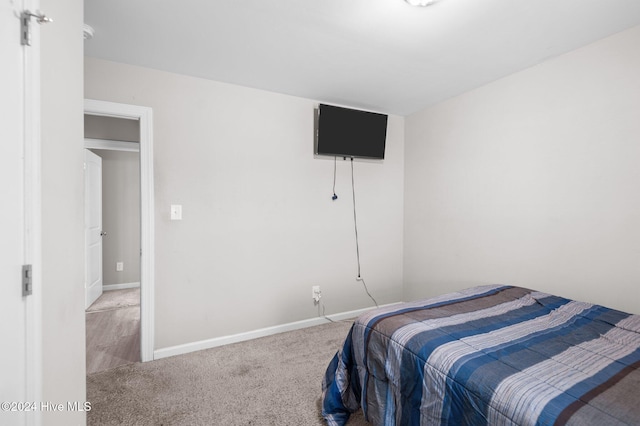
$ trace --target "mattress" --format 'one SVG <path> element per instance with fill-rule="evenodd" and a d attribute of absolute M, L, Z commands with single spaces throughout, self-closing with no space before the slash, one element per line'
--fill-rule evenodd
<path fill-rule="evenodd" d="M 329 425 L 345 425 L 351 413 L 361 408 L 367 421 L 376 425 L 640 425 L 640 316 L 520 287 L 495 285 L 476 287 L 430 299 L 373 310 L 357 319 L 327 369 L 323 382 L 322 414 Z"/>

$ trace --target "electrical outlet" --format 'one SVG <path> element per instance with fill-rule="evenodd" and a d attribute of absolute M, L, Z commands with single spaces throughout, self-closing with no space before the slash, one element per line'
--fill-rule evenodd
<path fill-rule="evenodd" d="M 182 205 L 171 205 L 170 211 L 171 213 L 171 220 L 182 220 Z"/>
<path fill-rule="evenodd" d="M 319 303 L 321 297 L 321 293 L 320 286 L 312 286 L 312 297 L 315 302 L 315 303 Z"/>
<path fill-rule="evenodd" d="M 117 262 L 116 265 L 116 271 L 120 272 L 123 271 L 124 267 L 124 266 L 123 262 Z"/>

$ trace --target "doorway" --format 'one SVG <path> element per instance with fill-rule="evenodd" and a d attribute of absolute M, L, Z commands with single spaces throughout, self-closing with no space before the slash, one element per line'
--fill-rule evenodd
<path fill-rule="evenodd" d="M 85 148 L 100 150 L 139 152 L 140 202 L 140 258 L 139 272 L 140 276 L 140 359 L 143 363 L 154 359 L 154 338 L 153 334 L 154 314 L 153 296 L 154 292 L 154 219 L 153 196 L 153 147 L 152 124 L 152 108 L 95 100 L 85 100 L 84 116 L 102 117 L 136 121 L 139 142 L 134 142 L 91 138 L 85 139 Z"/>
<path fill-rule="evenodd" d="M 86 361 L 87 375 L 122 365 L 141 361 L 140 350 L 140 173 L 139 151 L 123 151 L 119 149 L 85 149 L 85 195 L 86 277 Z M 131 120 L 113 119 L 106 120 L 101 117 L 85 116 L 85 138 L 97 136 L 103 137 L 112 136 L 111 132 L 96 134 L 96 122 L 110 129 L 130 123 L 137 124 Z M 136 139 L 135 144 L 139 143 L 135 135 L 131 139 Z"/>

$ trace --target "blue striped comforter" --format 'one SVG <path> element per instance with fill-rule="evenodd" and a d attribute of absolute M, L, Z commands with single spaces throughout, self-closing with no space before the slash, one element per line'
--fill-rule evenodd
<path fill-rule="evenodd" d="M 640 316 L 517 287 L 507 286 L 481 286 L 427 300 L 374 310 L 359 317 L 351 329 L 342 348 L 331 361 L 323 381 L 323 416 L 329 425 L 344 425 L 352 412 L 362 407 L 366 419 L 374 425 L 618 425 L 640 424 Z"/>

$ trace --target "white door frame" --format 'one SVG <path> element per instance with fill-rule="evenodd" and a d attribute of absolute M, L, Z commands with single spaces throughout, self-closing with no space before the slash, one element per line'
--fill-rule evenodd
<path fill-rule="evenodd" d="M 40 0 L 18 0 L 2 6 L 2 25 L 6 25 L 5 17 L 13 20 L 7 27 L 12 33 L 9 39 L 4 39 L 8 43 L 15 43 L 16 49 L 23 49 L 19 63 L 11 63 L 15 58 L 8 52 L 2 51 L 2 57 L 9 60 L 12 66 L 22 67 L 20 71 L 21 75 L 13 84 L 20 86 L 21 99 L 10 107 L 19 110 L 20 120 L 10 124 L 20 128 L 19 137 L 0 141 L 13 148 L 19 146 L 22 150 L 22 163 L 20 167 L 21 178 L 16 177 L 14 185 L 19 185 L 22 206 L 9 204 L 6 208 L 19 210 L 22 215 L 21 220 L 14 225 L 21 228 L 22 243 L 9 250 L 18 250 L 22 265 L 32 265 L 32 295 L 22 296 L 20 318 L 5 318 L 7 325 L 19 328 L 20 333 L 24 332 L 24 340 L 20 342 L 11 342 L 6 350 L 11 351 L 16 344 L 20 345 L 18 352 L 24 364 L 18 365 L 3 365 L 3 368 L 12 369 L 19 375 L 20 387 L 16 392 L 26 401 L 42 401 L 43 369 L 42 364 L 42 270 L 41 199 L 41 137 L 40 61 L 41 57 L 40 40 L 40 29 L 35 20 L 31 20 L 31 46 L 21 46 L 20 35 L 20 14 L 25 10 L 38 11 L 40 4 Z M 41 412 L 37 410 L 26 413 L 3 413 L 15 419 L 15 424 L 26 425 L 41 425 Z M 3 286 L 10 286 L 17 292 L 22 280 L 19 274 L 23 273 L 17 264 L 16 275 L 7 282 L 0 283 Z M 12 95 L 1 102 L 16 102 Z M 15 299 L 11 298 L 10 303 L 16 303 Z M 7 67 L 12 73 L 14 68 Z M 10 382 L 17 376 L 12 376 Z"/>
<path fill-rule="evenodd" d="M 140 205 L 141 255 L 140 276 L 141 298 L 141 326 L 141 362 L 154 360 L 154 242 L 155 238 L 154 217 L 153 145 L 153 121 L 152 108 L 97 100 L 85 99 L 84 114 L 138 120 L 140 127 L 140 191 L 141 201 Z"/>
<path fill-rule="evenodd" d="M 41 217 L 41 103 L 41 70 L 40 27 L 32 20 L 31 31 L 32 46 L 24 46 L 24 119 L 24 139 L 25 143 L 24 162 L 25 231 L 24 262 L 32 265 L 32 295 L 26 298 L 26 389 L 27 401 L 42 401 L 43 374 L 42 359 L 42 242 Z M 27 425 L 40 425 L 42 421 L 41 413 L 36 411 L 27 416 Z M 40 0 L 25 0 L 23 7 L 31 11 L 40 9 Z"/>

